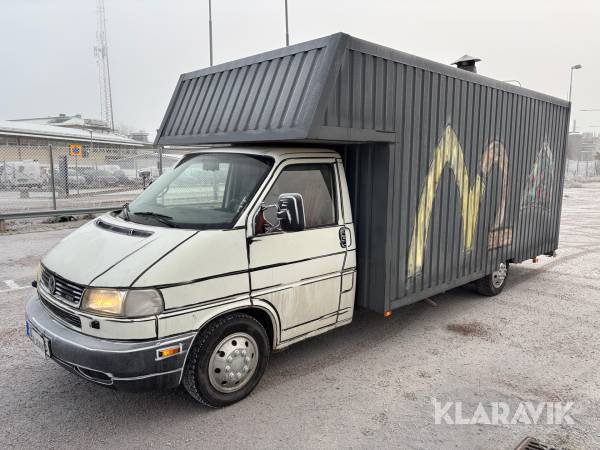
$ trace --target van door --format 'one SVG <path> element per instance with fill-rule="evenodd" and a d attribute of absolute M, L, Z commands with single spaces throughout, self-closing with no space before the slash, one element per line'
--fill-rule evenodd
<path fill-rule="evenodd" d="M 291 160 L 282 165 L 269 184 L 262 199 L 262 205 L 276 205 L 280 194 L 293 193 L 303 195 L 306 227 L 302 232 L 282 232 L 269 226 L 277 224 L 276 208 L 271 207 L 263 212 L 267 225 L 255 225 L 253 216 L 253 234 L 249 242 L 251 296 L 271 303 L 278 312 L 281 323 L 281 342 L 288 341 L 336 323 L 341 291 L 341 274 L 344 264 L 346 250 L 340 243 L 340 229 L 344 227 L 340 211 L 340 199 L 335 160 L 331 159 Z"/>

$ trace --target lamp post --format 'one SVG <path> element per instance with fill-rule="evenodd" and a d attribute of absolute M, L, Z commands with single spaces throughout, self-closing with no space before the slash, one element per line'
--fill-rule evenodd
<path fill-rule="evenodd" d="M 93 150 L 93 143 L 94 145 L 93 136 L 93 131 L 92 129 L 88 129 L 88 130 L 90 134 L 90 156 L 92 156 Z"/>
<path fill-rule="evenodd" d="M 213 64 L 213 47 L 212 26 L 212 7 L 211 0 L 208 0 L 209 16 L 209 50 L 210 66 L 214 65 Z"/>
<path fill-rule="evenodd" d="M 95 163 L 95 167 L 97 171 L 97 160 L 94 155 L 94 148 L 93 133 L 93 129 L 89 129 L 87 130 L 90 134 L 90 142 L 89 157 L 92 158 Z"/>
<path fill-rule="evenodd" d="M 289 33 L 288 14 L 288 0 L 285 0 L 285 19 L 286 39 L 286 46 L 289 46 Z"/>
<path fill-rule="evenodd" d="M 571 102 L 572 94 L 572 89 L 573 75 L 573 71 L 576 70 L 583 68 L 581 64 L 576 64 L 578 65 L 571 66 L 570 71 L 570 83 L 569 92 L 568 101 Z"/>
<path fill-rule="evenodd" d="M 570 79 L 569 94 L 568 99 L 569 103 L 571 103 L 572 93 L 573 75 L 573 71 L 576 70 L 583 68 L 581 64 L 577 64 L 570 67 Z M 575 132 L 575 121 L 574 119 L 573 126 L 573 132 Z"/>

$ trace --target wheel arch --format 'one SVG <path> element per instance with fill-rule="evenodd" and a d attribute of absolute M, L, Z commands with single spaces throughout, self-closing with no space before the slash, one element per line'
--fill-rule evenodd
<path fill-rule="evenodd" d="M 269 310 L 257 305 L 236 310 L 238 312 L 246 313 L 258 321 L 265 329 L 271 343 L 271 349 L 273 350 L 277 346 L 279 338 L 279 327 L 275 318 Z"/>
<path fill-rule="evenodd" d="M 265 329 L 271 343 L 271 350 L 275 349 L 279 343 L 280 331 L 280 325 L 277 312 L 270 304 L 259 300 L 255 300 L 250 304 L 240 305 L 231 309 L 223 310 L 217 312 L 199 325 L 196 330 L 196 334 L 194 342 L 201 331 L 215 321 L 223 317 L 233 313 L 244 313 L 252 317 L 260 323 Z"/>

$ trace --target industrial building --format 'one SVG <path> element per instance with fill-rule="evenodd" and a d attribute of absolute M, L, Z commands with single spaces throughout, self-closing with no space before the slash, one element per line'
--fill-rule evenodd
<path fill-rule="evenodd" d="M 575 132 L 569 133 L 568 148 L 568 158 L 572 160 L 581 161 L 591 161 L 600 159 L 600 136 L 596 134 L 588 132 L 581 133 Z"/>
<path fill-rule="evenodd" d="M 144 144 L 140 141 L 114 133 L 104 121 L 93 119 L 85 119 L 80 115 L 68 116 L 63 113 L 58 116 L 10 120 L 0 120 L 0 145 L 42 145 L 53 144 L 59 146 L 63 146 L 73 143 L 87 144 L 92 142 L 105 146 L 139 146 Z"/>
<path fill-rule="evenodd" d="M 66 149 L 71 144 L 81 144 L 85 155 L 88 160 L 100 163 L 123 159 L 137 154 L 148 144 L 112 132 L 106 126 L 104 122 L 91 119 L 84 119 L 80 116 L 70 116 L 62 115 L 57 117 L 39 118 L 20 120 L 0 120 L 0 160 L 34 160 L 45 162 L 47 155 L 46 149 L 50 143 L 56 149 Z"/>

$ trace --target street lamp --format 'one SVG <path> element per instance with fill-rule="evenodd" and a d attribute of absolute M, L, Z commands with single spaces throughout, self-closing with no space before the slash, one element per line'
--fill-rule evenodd
<path fill-rule="evenodd" d="M 94 146 L 93 133 L 93 129 L 89 129 L 87 130 L 90 134 L 90 143 L 89 156 L 91 159 L 92 157 L 94 161 L 97 161 L 95 157 L 94 154 Z M 97 168 L 97 162 L 96 163 L 96 170 Z"/>
<path fill-rule="evenodd" d="M 573 72 L 575 70 L 581 69 L 582 67 L 581 63 L 573 66 L 570 69 L 570 81 L 569 94 L 568 101 L 571 102 L 572 92 Z"/>
<path fill-rule="evenodd" d="M 286 46 L 289 46 L 289 33 L 288 14 L 288 0 L 285 0 L 285 19 L 286 39 Z"/>
<path fill-rule="evenodd" d="M 93 151 L 93 143 L 94 145 L 93 136 L 93 129 L 89 129 L 86 131 L 89 131 L 90 135 L 90 156 Z"/>
<path fill-rule="evenodd" d="M 208 0 L 209 18 L 209 48 L 210 62 L 210 66 L 214 65 L 213 64 L 213 47 L 212 26 L 212 7 L 211 0 Z"/>

